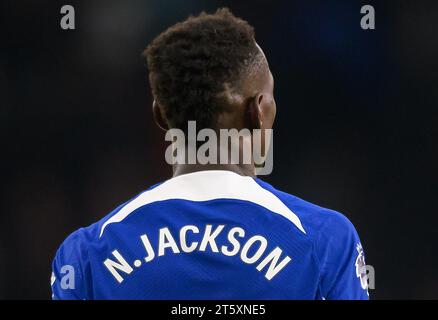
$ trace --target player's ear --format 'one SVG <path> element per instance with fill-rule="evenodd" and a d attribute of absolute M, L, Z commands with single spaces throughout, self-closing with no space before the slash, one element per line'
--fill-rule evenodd
<path fill-rule="evenodd" d="M 155 122 L 158 126 L 160 128 L 165 131 L 169 130 L 168 129 L 168 125 L 164 118 L 163 117 L 161 109 L 161 107 L 154 99 L 152 107 L 152 111 Z"/>
<path fill-rule="evenodd" d="M 263 126 L 263 122 L 262 105 L 264 97 L 263 93 L 259 93 L 250 99 L 248 106 L 249 122 L 250 128 L 251 130 L 256 129 L 261 129 Z"/>

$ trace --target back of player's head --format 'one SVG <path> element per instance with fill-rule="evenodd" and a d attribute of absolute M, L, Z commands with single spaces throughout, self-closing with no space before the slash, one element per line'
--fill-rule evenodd
<path fill-rule="evenodd" d="M 264 57 L 257 45 L 254 38 L 254 30 L 245 20 L 235 17 L 227 8 L 219 9 L 213 14 L 208 14 L 204 12 L 197 16 L 191 16 L 186 20 L 171 27 L 154 39 L 144 52 L 150 74 L 150 83 L 155 101 L 161 106 L 170 127 L 185 129 L 189 120 L 196 120 L 198 129 L 214 126 L 217 114 L 227 108 L 226 90 L 238 92 L 243 79 L 252 71 L 264 62 Z"/>

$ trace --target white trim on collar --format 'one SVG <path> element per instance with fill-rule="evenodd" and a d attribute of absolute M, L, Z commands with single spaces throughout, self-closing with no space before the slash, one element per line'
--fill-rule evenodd
<path fill-rule="evenodd" d="M 177 176 L 166 181 L 160 185 L 150 190 L 144 192 L 128 203 L 102 225 L 99 238 L 101 237 L 105 229 L 109 224 L 121 222 L 130 214 L 137 209 L 143 206 L 159 201 L 177 199 L 202 202 L 217 199 L 235 199 L 252 202 L 284 217 L 293 223 L 301 232 L 306 233 L 298 216 L 294 213 L 277 197 L 274 194 L 263 188 L 252 178 L 247 176 L 241 176 L 234 172 L 222 170 L 206 170 Z"/>

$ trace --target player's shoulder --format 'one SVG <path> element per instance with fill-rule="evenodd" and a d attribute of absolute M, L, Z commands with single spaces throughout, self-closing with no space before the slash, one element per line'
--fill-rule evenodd
<path fill-rule="evenodd" d="M 80 250 L 85 247 L 89 244 L 95 241 L 99 238 L 99 231 L 104 222 L 120 210 L 120 209 L 125 203 L 116 208 L 99 220 L 93 223 L 88 226 L 77 229 L 68 235 L 59 247 L 58 251 L 71 251 L 76 250 L 76 252 L 84 250 Z"/>
<path fill-rule="evenodd" d="M 135 199 L 140 195 L 154 188 L 160 184 L 160 182 L 143 191 L 126 201 L 121 204 L 112 210 L 107 214 L 99 220 L 85 227 L 82 227 L 74 231 L 66 237 L 57 250 L 56 257 L 63 256 L 61 257 L 66 258 L 72 257 L 72 259 L 74 255 L 84 258 L 88 252 L 93 248 L 93 244 L 100 243 L 99 239 L 101 230 L 103 225 L 113 216 L 119 212 L 122 208 Z"/>
<path fill-rule="evenodd" d="M 256 181 L 260 186 L 274 194 L 277 197 L 293 212 L 298 216 L 308 236 L 320 238 L 322 232 L 323 233 L 337 234 L 340 236 L 343 234 L 352 234 L 356 233 L 355 229 L 352 223 L 344 214 L 332 209 L 326 208 L 302 199 L 296 196 L 277 189 L 270 184 L 260 179 L 256 179 Z"/>

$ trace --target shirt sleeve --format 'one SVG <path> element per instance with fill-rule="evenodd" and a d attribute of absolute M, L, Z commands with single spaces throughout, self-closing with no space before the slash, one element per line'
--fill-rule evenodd
<path fill-rule="evenodd" d="M 81 229 L 80 229 L 69 236 L 59 248 L 52 263 L 51 286 L 53 300 L 87 300 L 85 279 L 83 275 L 83 267 L 86 263 L 86 250 L 82 244 L 81 237 Z"/>
<path fill-rule="evenodd" d="M 321 298 L 329 300 L 368 300 L 368 282 L 364 252 L 358 235 L 352 223 L 344 216 L 336 212 L 329 213 L 329 218 L 322 231 L 317 246 L 317 252 L 320 263 L 321 274 L 319 287 Z"/>

